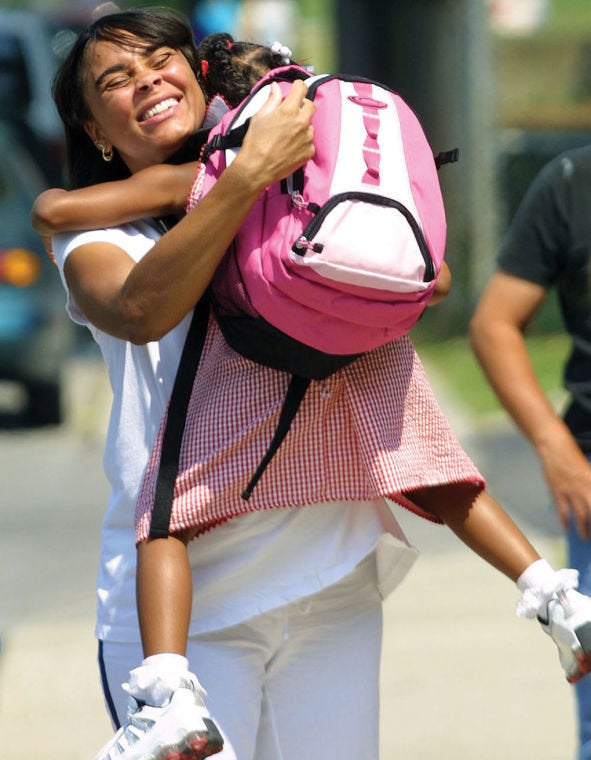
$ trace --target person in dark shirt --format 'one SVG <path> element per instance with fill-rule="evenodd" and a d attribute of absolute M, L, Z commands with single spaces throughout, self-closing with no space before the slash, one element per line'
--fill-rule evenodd
<path fill-rule="evenodd" d="M 549 162 L 533 181 L 519 207 L 500 250 L 497 268 L 481 297 L 471 321 L 470 336 L 473 349 L 497 395 L 517 425 L 535 449 L 568 541 L 569 565 L 579 571 L 579 591 L 588 594 L 591 590 L 591 201 L 591 150 L 590 146 L 566 152 Z M 530 360 L 525 339 L 526 328 L 552 288 L 557 292 L 564 326 L 573 342 L 564 369 L 564 387 L 570 396 L 563 416 L 557 412 L 541 387 Z M 582 680 L 576 685 L 580 741 L 579 760 L 591 760 L 591 681 Z"/>

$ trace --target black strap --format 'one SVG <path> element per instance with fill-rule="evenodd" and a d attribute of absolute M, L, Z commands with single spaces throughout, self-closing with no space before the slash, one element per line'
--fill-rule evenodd
<path fill-rule="evenodd" d="M 237 127 L 230 129 L 225 135 L 219 134 L 214 136 L 204 147 L 201 156 L 201 160 L 204 164 L 214 151 L 221 150 L 226 150 L 241 147 L 250 124 L 250 117 L 244 123 Z"/>
<path fill-rule="evenodd" d="M 443 165 L 445 164 L 457 162 L 459 159 L 459 148 L 455 148 L 446 151 L 442 151 L 438 153 L 435 157 L 435 162 L 437 170 Z"/>
<path fill-rule="evenodd" d="M 310 379 L 297 375 L 293 375 L 289 383 L 282 409 L 275 433 L 267 451 L 260 463 L 256 471 L 241 496 L 245 500 L 249 499 L 258 481 L 287 434 L 289 430 L 291 423 L 297 412 L 310 383 Z"/>
<path fill-rule="evenodd" d="M 202 298 L 195 308 L 190 326 L 186 337 L 169 403 L 163 439 L 149 534 L 150 538 L 167 537 L 169 532 L 172 504 L 187 411 L 192 391 L 195 376 L 206 338 L 209 315 L 209 305 L 206 298 Z"/>

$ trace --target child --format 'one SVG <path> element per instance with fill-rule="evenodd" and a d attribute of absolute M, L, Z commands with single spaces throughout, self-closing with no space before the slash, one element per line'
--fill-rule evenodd
<path fill-rule="evenodd" d="M 377 451 L 394 464 L 411 452 L 403 450 L 408 432 L 426 420 L 427 428 L 415 431 L 412 471 L 394 476 L 385 470 L 385 484 L 369 494 L 346 484 L 343 488 L 344 498 L 359 505 L 380 501 L 380 505 L 368 508 L 367 519 L 377 515 L 384 525 L 390 525 L 380 497 L 387 496 L 429 519 L 447 524 L 466 545 L 515 582 L 522 594 L 517 614 L 539 618 L 545 631 L 555 640 L 568 680 L 575 681 L 591 668 L 591 656 L 583 652 L 577 636 L 591 624 L 591 602 L 573 590 L 577 582 L 573 571 L 555 571 L 538 554 L 497 503 L 483 489 L 483 481 L 447 427 L 429 389 L 409 340 L 405 338 L 360 360 L 358 366 L 344 369 L 326 391 L 335 407 L 343 407 L 345 396 L 358 394 L 357 402 L 367 405 L 371 427 L 375 388 L 395 386 L 394 379 L 406 381 L 401 390 L 390 391 L 400 408 L 384 410 L 384 427 L 394 418 L 405 425 L 392 431 L 401 436 L 400 451 Z M 204 520 L 178 529 L 167 539 L 147 540 L 141 519 L 149 512 L 160 440 L 149 463 L 139 503 L 137 595 L 145 662 L 133 671 L 126 687 L 138 705 L 129 722 L 99 754 L 97 758 L 127 757 L 125 749 L 117 750 L 118 743 L 127 732 L 151 730 L 142 720 L 148 710 L 152 720 L 158 721 L 158 708 L 164 718 L 172 696 L 190 677 L 185 651 L 192 609 L 192 577 L 185 547 L 191 539 L 217 523 Z M 126 180 L 67 193 L 53 189 L 39 197 L 34 209 L 34 223 L 40 233 L 47 236 L 59 230 L 125 222 L 135 218 L 181 213 L 198 164 L 175 167 L 151 167 Z M 212 99 L 219 94 L 231 105 L 236 105 L 265 70 L 284 64 L 289 51 L 236 42 L 228 35 L 212 35 L 201 44 L 203 86 L 216 108 L 221 101 Z M 320 391 L 301 412 L 301 424 L 306 434 L 311 430 L 323 441 L 324 429 L 317 421 L 322 402 Z M 206 367 L 218 367 L 217 356 L 228 357 L 212 322 L 203 361 Z M 187 430 L 202 425 L 207 431 L 206 403 L 198 404 L 187 416 Z M 286 506 L 268 496 L 263 485 L 251 502 L 255 509 Z M 209 478 L 217 463 L 195 462 L 197 485 L 209 484 Z M 354 446 L 352 433 L 346 429 L 331 459 L 339 460 L 341 451 Z M 285 467 L 291 489 L 298 477 L 290 471 L 289 452 L 277 456 L 277 468 Z M 205 388 L 213 416 L 220 394 L 214 382 Z M 321 500 L 310 485 L 310 500 L 296 501 L 295 505 L 339 500 L 332 494 Z M 227 716 L 220 719 L 223 728 L 232 723 L 232 694 L 226 694 Z M 242 371 L 261 377 L 266 371 L 241 364 Z M 439 298 L 450 288 L 447 269 L 443 275 Z M 339 462 L 326 462 L 327 480 Z M 412 404 L 420 404 L 421 416 L 417 423 Z M 336 409 L 339 422 L 350 413 Z M 363 466 L 354 461 L 350 469 L 363 471 Z M 216 686 L 213 680 L 205 684 L 210 693 Z M 219 719 L 224 710 L 218 705 L 214 711 Z M 370 378 L 375 386 L 363 394 Z M 216 527 L 206 538 L 215 536 L 222 528 Z M 231 474 L 223 486 L 232 489 Z M 92 223 L 88 219 L 89 204 L 93 209 Z M 236 514 L 228 512 L 218 523 Z M 192 473 L 190 464 L 181 476 Z M 382 533 L 396 533 L 395 526 Z M 338 473 L 347 484 L 347 474 Z"/>

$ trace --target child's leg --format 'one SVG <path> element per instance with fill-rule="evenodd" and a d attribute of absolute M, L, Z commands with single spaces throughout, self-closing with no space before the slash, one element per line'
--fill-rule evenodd
<path fill-rule="evenodd" d="M 188 669 L 188 662 L 185 656 L 192 601 L 192 576 L 186 546 L 189 535 L 150 540 L 139 545 L 137 571 L 137 603 L 144 658 L 139 666 L 130 671 L 129 682 L 122 685 L 135 701 L 126 721 L 111 740 L 101 750 L 95 760 L 110 760 L 143 757 L 172 757 L 172 753 L 194 760 L 201 760 L 222 751 L 223 739 L 203 702 L 204 692 L 196 677 Z"/>
<path fill-rule="evenodd" d="M 165 653 L 172 653 L 185 656 L 188 630 L 192 606 L 192 575 L 187 550 L 188 535 L 178 534 L 163 538 L 151 539 L 138 545 L 136 587 L 138 612 L 144 657 Z"/>
<path fill-rule="evenodd" d="M 555 571 L 536 551 L 518 528 L 495 500 L 485 491 L 471 496 L 468 488 L 462 494 L 443 487 L 418 490 L 407 496 L 419 505 L 440 517 L 463 542 L 480 556 L 515 582 L 523 595 L 517 606 L 517 614 L 526 617 L 537 617 L 546 633 L 551 637 L 558 647 L 560 660 L 568 680 L 573 683 L 591 671 L 591 598 L 574 591 L 577 585 L 577 572 L 573 570 Z"/>
<path fill-rule="evenodd" d="M 467 486 L 464 499 L 458 489 L 443 486 L 421 489 L 408 494 L 409 498 L 421 507 L 438 516 L 466 545 L 494 567 L 515 582 L 532 563 L 540 559 L 539 555 L 518 527 L 496 501 L 486 491 L 482 491 L 475 497 L 471 486 Z"/>
<path fill-rule="evenodd" d="M 161 706 L 167 703 L 172 693 L 193 677 L 188 671 L 188 662 L 185 655 L 192 604 L 192 576 L 187 549 L 188 534 L 178 534 L 163 538 L 152 539 L 138 544 L 136 582 L 137 607 L 144 658 L 130 673 L 130 677 L 125 689 L 137 699 L 150 705 Z"/>
<path fill-rule="evenodd" d="M 193 534 L 186 532 L 172 535 L 166 538 L 151 539 L 138 545 L 136 583 L 137 606 L 144 659 L 140 666 L 131 671 L 129 681 L 125 688 L 134 696 L 147 704 L 159 706 L 165 704 L 175 690 L 193 676 L 188 671 L 188 662 L 186 658 L 187 639 L 192 607 L 192 574 L 187 551 L 187 544 Z"/>

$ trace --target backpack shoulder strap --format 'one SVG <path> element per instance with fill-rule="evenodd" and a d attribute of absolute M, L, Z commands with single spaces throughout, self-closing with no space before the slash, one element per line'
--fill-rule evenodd
<path fill-rule="evenodd" d="M 297 375 L 293 375 L 290 381 L 274 435 L 266 453 L 260 463 L 255 473 L 241 495 L 243 500 L 248 500 L 258 481 L 287 434 L 310 383 L 310 379 Z"/>
<path fill-rule="evenodd" d="M 191 323 L 186 337 L 170 399 L 164 432 L 149 533 L 150 538 L 165 537 L 169 535 L 170 518 L 175 485 L 178 469 L 179 457 L 184 431 L 186 416 L 195 377 L 205 342 L 209 317 L 209 304 L 207 298 L 202 298 L 195 307 Z"/>
<path fill-rule="evenodd" d="M 233 126 L 243 110 L 256 93 L 271 82 L 294 82 L 299 79 L 304 80 L 310 78 L 310 73 L 302 67 L 296 64 L 290 64 L 270 71 L 259 80 L 250 93 L 233 112 L 234 116 L 225 134 L 218 133 L 204 146 L 201 159 L 204 163 L 213 152 L 220 150 L 227 150 L 241 147 L 250 123 L 250 117 L 238 126 Z"/>
<path fill-rule="evenodd" d="M 183 349 L 170 399 L 164 431 L 149 533 L 150 538 L 161 538 L 169 535 L 171 513 L 175 484 L 178 473 L 179 456 L 183 438 L 187 411 L 192 391 L 194 380 L 205 342 L 209 317 L 209 303 L 204 297 L 196 306 Z M 272 440 L 254 475 L 242 493 L 242 499 L 248 500 L 267 466 L 283 441 L 298 410 L 311 381 L 307 378 L 294 374 L 290 381 L 275 432 Z"/>
<path fill-rule="evenodd" d="M 231 129 L 225 134 L 220 133 L 214 136 L 203 148 L 200 159 L 204 164 L 215 151 L 239 148 L 242 144 L 250 123 L 250 117 L 244 123 Z"/>

